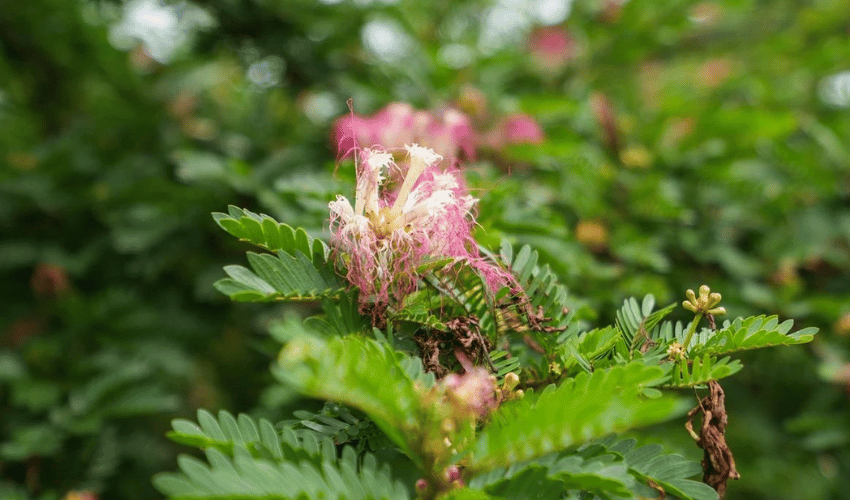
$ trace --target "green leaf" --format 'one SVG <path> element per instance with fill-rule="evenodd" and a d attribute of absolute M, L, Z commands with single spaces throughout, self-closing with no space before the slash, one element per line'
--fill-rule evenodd
<path fill-rule="evenodd" d="M 518 374 L 521 367 L 519 358 L 515 357 L 510 358 L 506 357 L 508 353 L 505 351 L 491 351 L 489 354 L 491 361 L 496 369 L 495 374 L 500 385 L 506 374 L 512 372 Z"/>
<path fill-rule="evenodd" d="M 153 481 L 155 487 L 169 498 L 180 500 L 185 499 L 261 499 L 276 500 L 314 498 L 368 498 L 392 500 L 404 500 L 410 498 L 407 489 L 399 482 L 393 480 L 389 466 L 385 465 L 379 469 L 372 455 L 366 455 L 359 467 L 349 452 L 343 452 L 343 459 L 337 459 L 335 450 L 332 445 L 323 460 L 317 463 L 306 461 L 296 463 L 287 461 L 281 463 L 270 459 L 253 456 L 246 448 L 237 445 L 231 457 L 214 448 L 206 450 L 206 463 L 194 457 L 182 456 L 178 458 L 181 473 L 165 473 L 154 476 Z"/>
<path fill-rule="evenodd" d="M 173 430 L 166 435 L 173 441 L 203 449 L 214 448 L 228 455 L 232 455 L 234 447 L 242 446 L 249 450 L 258 457 L 279 458 L 283 456 L 279 437 L 273 425 L 264 418 L 257 422 L 247 415 L 241 414 L 236 418 L 231 414 L 223 410 L 219 412 L 218 419 L 205 410 L 198 410 L 198 417 L 199 425 L 184 419 L 176 419 L 171 422 Z M 290 453 L 298 453 L 294 450 L 301 447 L 297 439 L 290 443 Z"/>
<path fill-rule="evenodd" d="M 333 263 L 328 261 L 330 251 L 324 243 L 308 236 L 303 229 L 294 229 L 288 225 L 279 223 L 267 215 L 259 215 L 230 205 L 227 214 L 214 212 L 213 217 L 217 224 L 236 237 L 254 244 L 277 255 L 248 252 L 248 260 L 252 270 L 239 266 L 226 266 L 224 270 L 229 277 L 217 281 L 214 285 L 217 290 L 237 301 L 314 301 L 337 296 L 345 290 L 346 286 L 336 273 Z"/>
<path fill-rule="evenodd" d="M 730 361 L 730 357 L 726 357 L 719 360 L 715 359 L 706 353 L 700 358 L 687 359 L 676 362 L 673 366 L 671 376 L 671 380 L 665 387 L 679 388 L 701 386 L 713 380 L 718 380 L 732 375 L 741 370 L 743 366 L 738 360 Z"/>
<path fill-rule="evenodd" d="M 212 214 L 214 220 L 224 230 L 241 240 L 249 242 L 271 252 L 282 251 L 294 256 L 299 252 L 309 256 L 314 256 L 314 246 L 317 242 L 324 249 L 321 253 L 323 260 L 328 254 L 326 246 L 320 241 L 309 237 L 303 229 L 295 229 L 283 223 L 279 223 L 269 216 L 264 214 L 256 214 L 245 209 L 240 209 L 234 206 L 228 206 L 229 214 L 219 213 Z M 322 263 L 312 261 L 317 265 Z"/>
<path fill-rule="evenodd" d="M 339 402 L 362 410 L 407 454 L 415 459 L 407 439 L 419 433 L 418 421 L 419 396 L 415 386 L 415 378 L 407 372 L 414 366 L 419 366 L 417 373 L 421 374 L 421 364 L 404 366 L 405 355 L 393 350 L 389 346 L 370 339 L 348 336 L 325 342 L 315 338 L 302 337 L 291 342 L 283 349 L 272 371 L 276 377 L 308 396 Z"/>
<path fill-rule="evenodd" d="M 506 469 L 498 468 L 470 480 L 470 487 L 482 488 L 487 492 L 503 498 L 529 499 L 531 490 L 539 498 L 560 498 L 565 491 L 574 490 L 596 494 L 603 498 L 618 497 L 631 497 L 630 487 L 635 482 L 622 461 L 615 462 L 615 456 L 611 454 L 603 457 L 594 457 L 588 460 L 573 454 L 547 455 L 529 463 L 512 466 Z"/>
<path fill-rule="evenodd" d="M 777 316 L 757 316 L 744 319 L 738 318 L 731 322 L 726 322 L 721 330 L 715 332 L 705 329 L 698 335 L 694 335 L 694 343 L 689 350 L 689 356 L 694 357 L 706 354 L 718 356 L 740 351 L 776 346 L 803 344 L 811 341 L 819 329 L 812 327 L 806 328 L 789 334 L 794 322 L 790 319 L 780 323 Z"/>
<path fill-rule="evenodd" d="M 616 325 L 626 344 L 623 348 L 631 354 L 647 342 L 657 337 L 658 333 L 654 330 L 662 319 L 675 309 L 676 305 L 672 304 L 656 312 L 652 312 L 655 302 L 653 295 L 646 295 L 640 305 L 635 298 L 626 299 L 621 309 L 617 311 Z"/>
<path fill-rule="evenodd" d="M 214 284 L 217 289 L 235 300 L 246 301 L 315 301 L 340 295 L 345 291 L 345 286 L 337 277 L 320 272 L 304 254 L 297 251 L 295 257 L 283 252 L 277 256 L 248 252 L 247 256 L 253 271 L 241 266 L 231 265 L 223 268 L 231 278 L 220 280 Z"/>
<path fill-rule="evenodd" d="M 648 399 L 641 395 L 645 388 L 658 385 L 664 379 L 664 372 L 660 367 L 631 363 L 627 365 L 580 375 L 565 381 L 558 387 L 551 386 L 536 397 L 528 396 L 521 400 L 503 405 L 493 416 L 491 423 L 484 428 L 473 446 L 468 466 L 471 470 L 481 471 L 541 456 L 608 433 L 666 420 L 686 410 L 681 402 L 670 396 Z"/>
<path fill-rule="evenodd" d="M 653 444 L 635 448 L 636 441 L 632 439 L 618 441 L 612 436 L 607 439 L 597 441 L 579 449 L 579 453 L 586 458 L 600 457 L 605 460 L 612 454 L 621 458 L 628 471 L 637 481 L 630 486 L 634 497 L 654 498 L 659 494 L 655 488 L 660 487 L 668 494 L 686 500 L 717 500 L 717 493 L 709 486 L 689 478 L 702 473 L 702 467 L 698 462 L 687 460 L 677 454 L 664 454 L 661 445 Z"/>
<path fill-rule="evenodd" d="M 704 483 L 688 479 L 693 476 L 702 474 L 702 468 L 699 463 L 687 460 L 679 455 L 661 455 L 661 446 L 645 446 L 626 454 L 624 458 L 629 465 L 630 472 L 645 485 L 654 484 L 653 488 L 660 487 L 667 493 L 686 500 L 718 500 L 718 494 L 714 489 Z"/>

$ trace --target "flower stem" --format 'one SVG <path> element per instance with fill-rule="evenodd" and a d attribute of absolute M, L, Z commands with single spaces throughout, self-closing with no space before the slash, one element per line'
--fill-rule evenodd
<path fill-rule="evenodd" d="M 703 316 L 702 311 L 696 314 L 683 343 L 683 352 L 687 354 L 687 349 L 699 323 Z"/>

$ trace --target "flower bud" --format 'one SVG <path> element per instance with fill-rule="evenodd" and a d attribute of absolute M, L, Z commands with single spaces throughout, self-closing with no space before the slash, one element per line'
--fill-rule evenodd
<path fill-rule="evenodd" d="M 674 342 L 667 348 L 667 353 L 668 357 L 674 360 L 680 359 L 684 356 L 685 352 L 683 345 L 678 342 Z"/>
<path fill-rule="evenodd" d="M 458 481 L 461 477 L 460 471 L 457 465 L 450 465 L 444 472 L 444 477 L 447 483 L 452 483 Z"/>
<path fill-rule="evenodd" d="M 513 372 L 509 372 L 509 373 L 505 375 L 504 379 L 503 386 L 506 390 L 511 391 L 518 385 L 519 379 L 518 375 Z"/>
<path fill-rule="evenodd" d="M 416 481 L 415 486 L 417 492 L 422 493 L 427 490 L 428 487 L 428 483 L 425 479 L 421 478 Z"/>
<path fill-rule="evenodd" d="M 721 294 L 717 293 L 711 293 L 709 296 L 709 307 L 712 307 L 717 304 L 721 301 Z"/>

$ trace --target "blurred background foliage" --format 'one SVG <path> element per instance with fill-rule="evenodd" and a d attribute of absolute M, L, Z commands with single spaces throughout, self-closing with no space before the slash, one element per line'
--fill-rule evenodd
<path fill-rule="evenodd" d="M 476 0 L 432 3 L 407 0 L 211 0 L 179 1 L 7 0 L 0 3 L 0 400 L 0 498 L 145 498 L 157 498 L 149 482 L 152 473 L 172 469 L 177 448 L 163 438 L 169 420 L 203 407 L 283 419 L 292 417 L 292 397 L 267 375 L 277 344 L 268 334 L 270 323 L 311 313 L 309 306 L 293 311 L 230 303 L 210 286 L 242 252 L 208 215 L 233 203 L 322 235 L 329 201 L 338 193 L 353 194 L 353 169 L 339 161 L 332 127 L 351 97 L 356 114 L 370 114 L 395 101 L 439 115 L 452 107 L 466 113 L 482 136 L 504 125 L 503 117 L 526 113 L 539 124 L 546 139 L 519 145 L 487 135 L 466 158 L 467 179 L 481 198 L 479 241 L 494 249 L 501 238 L 534 245 L 586 307 L 580 316 L 589 324 L 610 320 L 624 298 L 653 293 L 661 304 L 681 300 L 684 290 L 705 283 L 723 294 L 729 316 L 774 313 L 823 330 L 811 346 L 765 352 L 744 359 L 747 369 L 726 384 L 730 442 L 743 478 L 730 486 L 729 498 L 841 498 L 850 487 L 850 23 L 846 2 L 839 0 L 801 1 Z M 653 438 L 695 459 L 701 455 L 679 424 L 652 430 Z"/>

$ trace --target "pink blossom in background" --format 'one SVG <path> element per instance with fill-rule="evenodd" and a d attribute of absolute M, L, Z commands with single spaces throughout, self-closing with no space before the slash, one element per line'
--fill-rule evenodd
<path fill-rule="evenodd" d="M 401 149 L 405 144 L 426 143 L 438 154 L 447 159 L 453 160 L 461 158 L 474 159 L 479 148 L 499 151 L 510 145 L 526 143 L 538 144 L 545 139 L 542 129 L 535 119 L 525 114 L 515 114 L 504 117 L 488 130 L 478 131 L 474 129 L 472 120 L 469 115 L 453 108 L 448 108 L 440 112 L 416 110 L 407 103 L 394 102 L 375 113 L 367 116 L 351 114 L 340 117 L 334 124 L 334 139 L 341 157 L 352 156 L 357 149 L 380 147 L 393 151 Z"/>
<path fill-rule="evenodd" d="M 503 132 L 504 141 L 508 144 L 518 144 L 525 143 L 540 144 L 544 139 L 544 135 L 542 129 L 535 119 L 528 115 L 522 114 L 516 114 L 505 118 L 502 123 L 501 127 Z"/>
<path fill-rule="evenodd" d="M 577 44 L 567 30 L 558 26 L 536 28 L 529 37 L 528 42 L 533 62 L 542 69 L 553 71 L 562 68 L 577 55 Z"/>
<path fill-rule="evenodd" d="M 522 114 L 514 114 L 504 118 L 491 130 L 481 137 L 480 141 L 480 145 L 498 151 L 503 149 L 508 146 L 527 143 L 538 144 L 542 142 L 545 138 L 542 129 L 535 119 L 528 115 Z"/>
<path fill-rule="evenodd" d="M 431 260 L 448 257 L 471 266 L 484 278 L 494 291 L 504 285 L 512 284 L 513 280 L 507 272 L 487 262 L 479 255 L 472 233 L 474 219 L 471 211 L 477 201 L 469 195 L 458 170 L 444 171 L 439 165 L 443 157 L 433 150 L 413 144 L 405 146 L 407 160 L 397 164 L 394 155 L 382 149 L 361 149 L 358 154 L 356 191 L 354 207 L 344 195 L 329 204 L 330 213 L 331 247 L 347 267 L 347 280 L 360 289 L 361 310 L 373 304 L 379 312 L 392 303 L 398 303 L 416 289 L 418 279 L 417 268 Z M 385 181 L 393 171 L 400 180 L 400 188 L 391 192 L 385 189 Z"/>
<path fill-rule="evenodd" d="M 438 113 L 416 110 L 407 103 L 394 102 L 370 116 L 348 115 L 339 118 L 334 125 L 334 135 L 339 153 L 343 156 L 348 156 L 357 148 L 369 148 L 379 145 L 390 150 L 401 148 L 404 144 L 428 142 L 436 152 L 447 158 L 458 158 L 462 152 L 468 159 L 474 157 L 475 149 L 475 136 L 468 116 L 460 111 L 450 108 Z"/>

